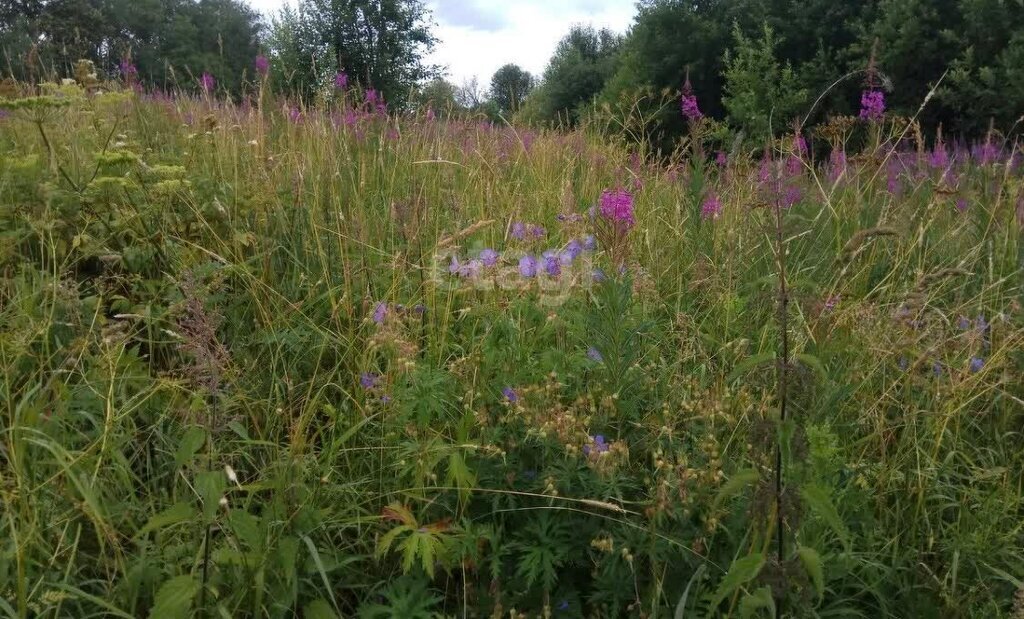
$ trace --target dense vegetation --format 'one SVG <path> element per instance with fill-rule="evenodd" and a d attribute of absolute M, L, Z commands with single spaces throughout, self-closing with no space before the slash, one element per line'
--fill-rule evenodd
<path fill-rule="evenodd" d="M 873 58 L 892 111 L 911 117 L 934 87 L 933 98 L 917 119 L 930 136 L 941 126 L 947 136 L 979 140 L 992 128 L 1017 133 L 1024 104 L 1024 3 L 1020 0 L 868 0 L 783 2 L 776 0 L 641 0 L 626 35 L 574 26 L 557 47 L 533 95 L 522 102 L 529 76 L 518 66 L 504 67 L 492 78 L 491 99 L 471 85 L 444 84 L 442 70 L 425 60 L 435 44 L 429 12 L 420 0 L 303 0 L 285 7 L 267 23 L 239 0 L 0 0 L 0 46 L 5 74 L 31 82 L 51 72 L 67 75 L 79 59 L 91 59 L 101 79 L 131 71 L 143 85 L 199 91 L 202 73 L 213 75 L 218 91 L 239 98 L 257 70 L 251 59 L 262 50 L 275 89 L 310 103 L 342 73 L 351 83 L 378 90 L 393 107 L 410 109 L 431 100 L 439 113 L 468 110 L 486 113 L 494 120 L 522 107 L 521 120 L 540 125 L 576 124 L 598 104 L 615 108 L 632 104 L 645 119 L 646 135 L 626 134 L 670 153 L 687 130 L 671 104 L 688 75 L 704 105 L 704 113 L 743 132 L 748 140 L 761 146 L 768 133 L 783 135 L 800 110 L 806 111 L 822 92 L 827 98 L 803 124 L 827 122 L 827 114 L 856 113 L 856 98 Z"/>
<path fill-rule="evenodd" d="M 1024 451 L 1024 314 L 1021 306 L 1024 212 L 1021 158 L 1014 144 L 990 136 L 973 147 L 929 140 L 916 121 L 886 112 L 877 91 L 863 92 L 861 117 L 836 117 L 811 135 L 787 135 L 760 153 L 712 152 L 706 140 L 723 132 L 689 91 L 682 103 L 688 138 L 676 159 L 656 163 L 605 136 L 624 119 L 588 115 L 573 132 L 541 132 L 420 112 L 389 115 L 377 93 L 339 83 L 310 108 L 272 96 L 267 75 L 247 100 L 234 104 L 214 90 L 170 95 L 101 84 L 83 62 L 76 81 L 38 86 L 6 82 L 0 124 L 0 613 L 12 617 L 116 616 L 419 617 L 448 616 L 1021 616 L 1024 611 Z"/>

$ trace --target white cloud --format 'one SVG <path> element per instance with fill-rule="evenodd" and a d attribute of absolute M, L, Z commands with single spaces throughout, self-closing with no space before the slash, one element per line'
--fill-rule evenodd
<path fill-rule="evenodd" d="M 495 70 L 506 63 L 516 63 L 537 76 L 542 73 L 558 42 L 574 24 L 590 25 L 599 28 L 606 27 L 621 34 L 628 28 L 635 13 L 635 0 L 510 0 L 506 2 L 491 0 L 425 0 L 436 24 L 434 32 L 439 41 L 428 61 L 447 66 L 449 79 L 458 85 L 475 75 L 485 87 Z M 295 4 L 295 0 L 248 0 L 256 9 L 267 15 L 272 15 L 286 3 Z"/>

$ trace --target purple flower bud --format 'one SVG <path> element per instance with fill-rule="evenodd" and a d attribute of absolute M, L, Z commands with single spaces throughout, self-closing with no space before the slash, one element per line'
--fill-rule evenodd
<path fill-rule="evenodd" d="M 379 379 L 379 375 L 373 372 L 363 372 L 360 377 L 360 383 L 363 388 L 368 390 L 374 388 L 377 384 Z"/>
<path fill-rule="evenodd" d="M 981 371 L 984 365 L 984 359 L 977 357 L 971 357 L 969 365 L 971 373 L 976 373 Z"/>
<path fill-rule="evenodd" d="M 507 386 L 502 389 L 502 395 L 510 402 L 514 403 L 518 401 L 518 395 L 515 390 L 511 387 Z"/>
<path fill-rule="evenodd" d="M 265 55 L 259 54 L 261 55 L 257 55 L 254 61 L 255 68 L 258 74 L 265 77 L 268 74 L 270 65 L 268 59 Z"/>
<path fill-rule="evenodd" d="M 863 120 L 874 121 L 878 121 L 883 118 L 885 111 L 885 107 L 884 94 L 880 91 L 872 89 L 863 91 L 861 97 L 861 103 L 860 118 Z"/>
<path fill-rule="evenodd" d="M 587 350 L 586 354 L 589 359 L 598 363 L 603 362 L 603 357 L 601 353 L 594 347 L 590 346 Z"/>
<path fill-rule="evenodd" d="M 701 210 L 701 218 L 706 220 L 709 219 L 717 219 L 721 212 L 722 206 L 717 196 L 714 192 L 709 192 L 702 205 Z"/>

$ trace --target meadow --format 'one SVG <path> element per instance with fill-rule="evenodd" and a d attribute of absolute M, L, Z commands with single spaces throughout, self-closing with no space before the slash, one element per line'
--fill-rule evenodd
<path fill-rule="evenodd" d="M 1013 143 L 994 133 L 976 146 L 936 140 L 906 117 L 838 118 L 760 148 L 742 148 L 708 119 L 693 119 L 690 137 L 671 157 L 616 137 L 615 119 L 597 114 L 574 130 L 537 130 L 421 111 L 390 115 L 383 101 L 353 88 L 326 93 L 317 106 L 301 107 L 260 92 L 242 104 L 207 94 L 138 93 L 111 85 L 48 84 L 35 91 L 8 81 L 0 119 L 0 612 L 6 617 L 986 617 L 1024 617 L 1024 313 L 1024 164 Z"/>

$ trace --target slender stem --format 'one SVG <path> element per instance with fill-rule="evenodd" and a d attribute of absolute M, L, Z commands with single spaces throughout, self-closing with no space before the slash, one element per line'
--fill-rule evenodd
<path fill-rule="evenodd" d="M 778 361 L 778 375 L 780 430 L 776 447 L 775 462 L 776 541 L 777 555 L 780 565 L 784 560 L 784 548 L 785 538 L 783 512 L 784 470 L 782 437 L 786 434 L 781 431 L 781 425 L 786 422 L 787 409 L 789 350 L 788 335 L 788 293 L 786 279 L 786 267 L 782 208 L 776 204 L 776 236 L 779 283 L 778 316 L 781 340 L 781 346 Z M 777 611 L 781 617 L 783 598 L 780 593 L 777 600 Z"/>

